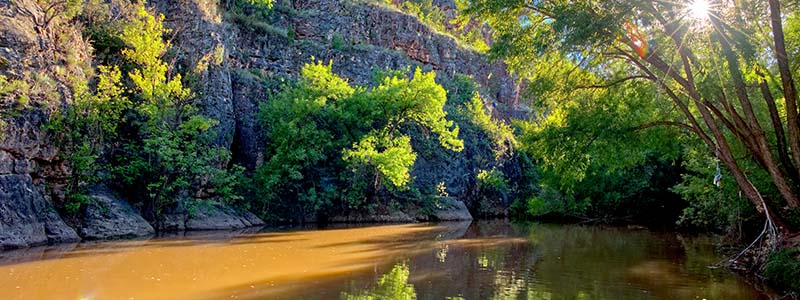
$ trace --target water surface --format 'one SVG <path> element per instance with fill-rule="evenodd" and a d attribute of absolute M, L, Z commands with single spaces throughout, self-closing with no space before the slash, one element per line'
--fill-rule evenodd
<path fill-rule="evenodd" d="M 45 247 L 0 253 L 0 293 L 3 299 L 246 299 L 525 299 L 614 299 L 700 299 L 753 300 L 770 298 L 723 269 L 707 268 L 721 259 L 714 253 L 712 239 L 621 228 L 551 225 L 513 225 L 503 220 L 467 223 L 361 226 L 319 230 L 256 232 L 247 231 L 185 234 L 138 241 L 91 243 Z"/>

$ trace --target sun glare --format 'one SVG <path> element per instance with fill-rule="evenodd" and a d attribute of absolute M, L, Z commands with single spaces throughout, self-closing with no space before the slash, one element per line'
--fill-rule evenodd
<path fill-rule="evenodd" d="M 692 18 L 699 20 L 704 20 L 709 17 L 710 9 L 710 5 L 708 0 L 692 0 L 688 8 Z"/>

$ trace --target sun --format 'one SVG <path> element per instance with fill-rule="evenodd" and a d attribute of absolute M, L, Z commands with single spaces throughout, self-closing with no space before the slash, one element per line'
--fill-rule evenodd
<path fill-rule="evenodd" d="M 705 20 L 709 18 L 710 10 L 711 9 L 710 4 L 707 0 L 693 0 L 688 7 L 689 12 L 692 18 L 699 20 Z"/>

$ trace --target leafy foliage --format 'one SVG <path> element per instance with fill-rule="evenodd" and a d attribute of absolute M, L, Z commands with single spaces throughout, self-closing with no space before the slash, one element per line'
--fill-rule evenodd
<path fill-rule="evenodd" d="M 259 6 L 261 7 L 272 8 L 273 4 L 272 0 L 249 0 L 251 5 Z"/>
<path fill-rule="evenodd" d="M 342 292 L 342 299 L 351 300 L 411 300 L 416 299 L 416 293 L 413 285 L 408 283 L 408 280 L 410 272 L 408 267 L 405 263 L 401 263 L 394 266 L 391 271 L 381 276 L 378 280 L 375 288 L 354 293 Z"/>
<path fill-rule="evenodd" d="M 788 114 L 785 107 L 769 108 L 768 104 L 776 104 L 771 94 L 778 90 L 775 57 L 783 56 L 775 49 L 759 52 L 775 42 L 772 38 L 784 38 L 766 29 L 772 26 L 762 14 L 769 7 L 763 2 L 746 7 L 739 3 L 714 6 L 710 20 L 687 18 L 685 4 L 629 1 L 564 1 L 483 0 L 461 2 L 463 10 L 468 17 L 484 20 L 493 30 L 492 57 L 504 59 L 518 75 L 529 80 L 526 97 L 534 100 L 538 115 L 545 116 L 536 122 L 520 122 L 520 144 L 539 166 L 541 194 L 524 200 L 536 213 L 565 210 L 583 216 L 628 206 L 639 197 L 667 187 L 677 182 L 650 182 L 657 178 L 676 180 L 674 174 L 689 172 L 683 177 L 684 183 L 672 190 L 691 200 L 681 220 L 682 225 L 708 227 L 728 226 L 742 214 L 752 213 L 752 209 L 742 209 L 731 183 L 731 178 L 750 201 L 751 207 L 761 207 L 762 195 L 767 205 L 779 207 L 783 199 L 790 206 L 796 193 L 784 178 L 793 176 L 786 158 L 777 163 L 778 152 L 787 150 L 777 129 L 797 127 L 792 121 L 785 124 L 769 110 Z M 723 175 L 723 191 L 711 185 L 713 174 L 696 167 L 715 162 L 718 157 L 731 176 Z M 794 9 L 788 9 L 787 43 L 792 45 L 793 21 Z M 705 156 L 693 153 L 705 146 Z M 644 177 L 635 174 L 647 170 Z"/>
<path fill-rule="evenodd" d="M 129 193 L 133 200 L 142 202 L 146 212 L 156 216 L 180 198 L 191 198 L 197 196 L 221 198 L 232 203 L 239 203 L 241 199 L 236 188 L 242 169 L 237 166 L 228 171 L 224 166 L 231 157 L 227 148 L 212 146 L 214 120 L 200 116 L 194 105 L 194 96 L 189 88 L 184 87 L 181 78 L 163 59 L 170 46 L 162 37 L 169 31 L 163 27 L 163 17 L 150 14 L 142 4 L 137 4 L 135 17 L 116 28 L 104 29 L 105 34 L 113 33 L 123 46 L 116 48 L 126 64 L 99 66 L 96 77 L 91 82 L 74 82 L 74 103 L 63 113 L 55 116 L 47 126 L 60 142 L 73 173 L 67 186 L 66 211 L 75 214 L 91 199 L 84 194 L 88 185 L 112 179 Z"/>
<path fill-rule="evenodd" d="M 510 188 L 507 180 L 501 172 L 496 169 L 489 170 L 491 171 L 482 170 L 478 173 L 476 177 L 478 182 L 478 186 L 484 189 L 488 189 L 499 192 L 507 192 Z"/>
<path fill-rule="evenodd" d="M 800 258 L 798 258 L 800 251 L 799 249 L 787 249 L 771 254 L 764 268 L 764 276 L 773 284 L 779 287 L 796 291 L 800 290 L 800 283 L 796 280 L 800 274 Z"/>
<path fill-rule="evenodd" d="M 410 181 L 409 172 L 416 158 L 408 137 L 400 131 L 405 124 L 414 124 L 425 128 L 438 137 L 441 147 L 455 151 L 463 150 L 463 142 L 458 137 L 458 127 L 446 119 L 443 109 L 446 99 L 445 90 L 434 81 L 435 75 L 417 70 L 411 79 L 398 77 L 396 73 L 378 78 L 380 82 L 376 88 L 353 87 L 345 80 L 332 73 L 331 64 L 313 62 L 303 67 L 299 81 L 289 85 L 261 107 L 261 124 L 267 129 L 268 147 L 266 155 L 270 159 L 257 169 L 257 181 L 265 199 L 264 210 L 289 210 L 301 215 L 309 214 L 334 204 L 345 204 L 351 208 L 358 208 L 368 199 L 373 200 L 382 189 L 405 189 Z M 298 194 L 299 204 L 288 204 L 280 200 Z"/>
<path fill-rule="evenodd" d="M 711 156 L 697 144 L 685 146 L 684 155 L 684 165 L 687 171 L 682 177 L 682 181 L 672 189 L 688 202 L 688 206 L 683 211 L 678 223 L 683 227 L 714 231 L 723 231 L 741 224 L 744 220 L 755 213 L 754 208 L 741 196 L 735 183 L 728 172 L 723 172 L 720 186 L 714 186 L 713 181 L 718 163 L 717 159 Z"/>
<path fill-rule="evenodd" d="M 651 209 L 667 204 L 674 212 L 682 205 L 669 190 L 679 179 L 676 172 L 680 172 L 678 160 L 681 149 L 678 142 L 681 132 L 668 127 L 649 126 L 670 115 L 670 110 L 659 102 L 660 95 L 650 86 L 634 82 L 623 83 L 617 86 L 600 89 L 584 83 L 596 80 L 593 75 L 574 69 L 574 64 L 562 57 L 554 56 L 548 61 L 542 61 L 531 82 L 531 95 L 540 98 L 539 109 L 548 112 L 544 118 L 531 122 L 520 121 L 516 123 L 520 130 L 518 140 L 521 148 L 533 158 L 539 170 L 541 194 L 518 200 L 528 204 L 527 214 L 536 216 L 557 215 L 606 220 L 635 217 L 650 222 Z M 666 183 L 660 180 L 670 178 Z"/>
<path fill-rule="evenodd" d="M 123 95 L 123 88 L 121 84 L 121 73 L 117 67 L 98 66 L 97 84 L 92 92 L 85 83 L 75 86 L 75 99 L 73 103 L 64 114 L 58 114 L 53 117 L 48 125 L 49 132 L 61 143 L 62 148 L 66 154 L 66 160 L 70 162 L 72 174 L 66 188 L 66 200 L 65 207 L 70 214 L 76 214 L 84 204 L 88 204 L 91 199 L 84 194 L 87 186 L 101 181 L 103 177 L 104 166 L 100 163 L 100 159 L 109 148 L 111 143 L 119 137 L 119 127 L 124 119 L 124 114 L 132 105 L 131 101 Z"/>
<path fill-rule="evenodd" d="M 198 115 L 191 91 L 183 86 L 180 73 L 170 77 L 169 66 L 160 58 L 168 51 L 169 43 L 164 41 L 163 36 L 168 32 L 163 26 L 163 16 L 154 16 L 140 6 L 136 18 L 124 27 L 120 36 L 128 48 L 121 51 L 128 61 L 137 66 L 127 74 L 131 80 L 137 101 L 134 110 L 139 117 L 133 124 L 139 129 L 138 138 L 125 144 L 126 156 L 117 158 L 116 175 L 126 184 L 146 187 L 147 192 L 143 197 L 156 214 L 160 214 L 163 209 L 177 200 L 176 195 L 187 189 L 198 187 L 202 189 L 212 182 L 222 186 L 228 185 L 227 181 L 236 178 L 228 176 L 227 171 L 219 167 L 231 158 L 227 148 L 211 146 L 214 132 L 210 130 L 218 121 Z M 228 188 L 220 191 L 234 192 Z M 236 195 L 221 195 L 226 198 Z"/>

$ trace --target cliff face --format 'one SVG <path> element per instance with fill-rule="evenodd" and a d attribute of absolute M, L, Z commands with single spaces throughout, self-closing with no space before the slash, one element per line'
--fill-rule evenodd
<path fill-rule="evenodd" d="M 203 1 L 183 0 L 179 1 L 154 1 L 155 6 L 167 17 L 166 24 L 176 31 L 174 43 L 180 50 L 187 65 L 196 66 L 198 61 L 206 61 L 224 48 L 224 60 L 201 65 L 200 95 L 204 98 L 206 114 L 219 120 L 220 142 L 226 144 L 235 143 L 236 157 L 248 167 L 254 167 L 260 152 L 258 128 L 255 119 L 259 101 L 266 101 L 266 92 L 277 86 L 266 84 L 254 77 L 267 78 L 296 77 L 302 66 L 314 57 L 323 61 L 332 61 L 334 72 L 360 85 L 370 85 L 373 80 L 373 71 L 389 68 L 394 69 L 420 66 L 426 71 L 434 70 L 441 82 L 457 74 L 469 75 L 486 90 L 483 96 L 502 105 L 492 113 L 499 118 L 508 118 L 518 100 L 518 86 L 501 61 L 490 62 L 485 56 L 463 47 L 451 36 L 434 32 L 415 17 L 385 6 L 366 1 L 316 0 L 277 1 L 273 16 L 256 24 L 248 23 L 234 16 L 221 17 L 215 9 L 203 5 Z"/>
<path fill-rule="evenodd" d="M 70 88 L 66 81 L 70 77 L 85 77 L 81 62 L 89 61 L 88 48 L 78 31 L 70 27 L 54 26 L 46 29 L 41 22 L 46 16 L 46 12 L 31 2 L 21 1 L 16 9 L 12 9 L 9 2 L 0 1 L 0 73 L 11 78 L 32 77 L 31 81 L 21 84 L 6 81 L 7 95 L 0 95 L 0 247 L 20 247 L 51 242 L 74 241 L 78 239 L 76 232 L 63 221 L 54 208 L 51 196 L 61 196 L 60 185 L 69 174 L 68 167 L 59 160 L 57 147 L 49 139 L 44 127 L 53 109 L 70 102 Z M 67 58 L 74 59 L 76 63 L 59 66 L 55 63 Z M 58 43 L 59 39 L 73 46 L 69 49 Z M 23 88 L 28 97 L 17 97 Z"/>
<path fill-rule="evenodd" d="M 453 37 L 434 32 L 416 18 L 386 6 L 367 1 L 315 0 L 277 1 L 273 13 L 256 23 L 236 15 L 225 15 L 213 1 L 193 0 L 167 1 L 150 1 L 151 6 L 166 16 L 165 25 L 173 30 L 173 42 L 182 71 L 195 74 L 198 83 L 195 88 L 204 114 L 219 121 L 216 144 L 231 148 L 234 161 L 252 169 L 261 162 L 265 142 L 257 121 L 258 107 L 279 84 L 278 78 L 293 78 L 312 57 L 333 62 L 333 71 L 357 84 L 371 84 L 374 70 L 389 68 L 419 67 L 437 72 L 437 80 L 445 82 L 458 74 L 469 75 L 482 86 L 484 96 L 495 103 L 493 113 L 497 118 L 507 118 L 518 99 L 516 80 L 510 76 L 502 62 L 489 62 L 486 57 L 463 47 Z M 2 134 L 0 138 L 0 248 L 79 239 L 76 231 L 65 223 L 53 207 L 63 199 L 61 187 L 71 170 L 60 160 L 57 145 L 53 144 L 44 128 L 52 111 L 70 104 L 72 76 L 86 77 L 82 72 L 91 62 L 91 47 L 83 40 L 77 25 L 69 24 L 47 28 L 31 20 L 40 20 L 46 13 L 28 0 L 13 4 L 5 0 L 0 0 L 0 73 L 11 78 L 29 77 L 33 74 L 44 74 L 48 79 L 35 82 L 29 102 L 22 109 L 15 95 L 2 96 Z M 467 138 L 467 150 L 446 158 L 421 156 L 412 173 L 419 185 L 446 184 L 451 197 L 466 198 L 475 187 L 474 174 L 480 168 L 503 167 L 505 160 L 487 159 L 476 162 L 475 157 L 492 157 L 492 149 Z M 175 228 L 191 229 L 190 223 L 205 228 L 201 221 L 183 214 Z M 219 221 L 219 224 L 259 224 L 249 216 L 231 216 L 237 222 Z M 69 222 L 81 232 L 94 232 L 94 237 L 110 237 L 82 227 L 94 222 Z M 142 231 L 125 235 L 146 234 L 152 230 L 139 223 Z M 225 215 L 225 208 L 221 208 L 214 216 Z M 122 201 L 111 196 L 94 198 Z M 473 211 L 477 206 L 467 202 Z"/>
<path fill-rule="evenodd" d="M 229 15 L 218 22 L 208 15 L 208 11 L 194 1 L 186 1 L 180 5 L 171 5 L 172 1 L 157 2 L 172 27 L 179 28 L 176 44 L 191 61 L 197 61 L 223 46 L 225 50 L 225 61 L 219 65 L 209 66 L 203 81 L 208 112 L 221 120 L 219 136 L 233 138 L 224 142 L 230 143 L 236 161 L 251 169 L 262 160 L 264 141 L 256 119 L 259 103 L 266 100 L 270 90 L 277 87 L 276 78 L 297 76 L 301 67 L 313 57 L 325 61 L 333 61 L 333 71 L 357 84 L 368 85 L 373 82 L 373 71 L 389 68 L 396 69 L 419 66 L 427 71 L 436 70 L 438 82 L 447 82 L 458 74 L 471 76 L 483 89 L 483 95 L 494 103 L 493 116 L 507 120 L 519 98 L 517 80 L 511 76 L 502 61 L 490 62 L 487 57 L 460 45 L 453 37 L 435 32 L 416 18 L 392 8 L 366 1 L 310 0 L 277 2 L 272 16 L 257 24 Z M 491 157 L 491 149 L 477 146 L 478 141 L 467 140 L 467 151 L 445 160 L 421 157 L 415 167 L 412 175 L 416 177 L 418 185 L 429 186 L 445 181 L 451 196 L 463 199 L 475 183 L 470 181 L 479 167 L 485 169 L 499 166 L 502 161 L 489 161 L 480 166 L 474 163 L 474 156 Z M 197 40 L 216 41 L 198 44 Z"/>

